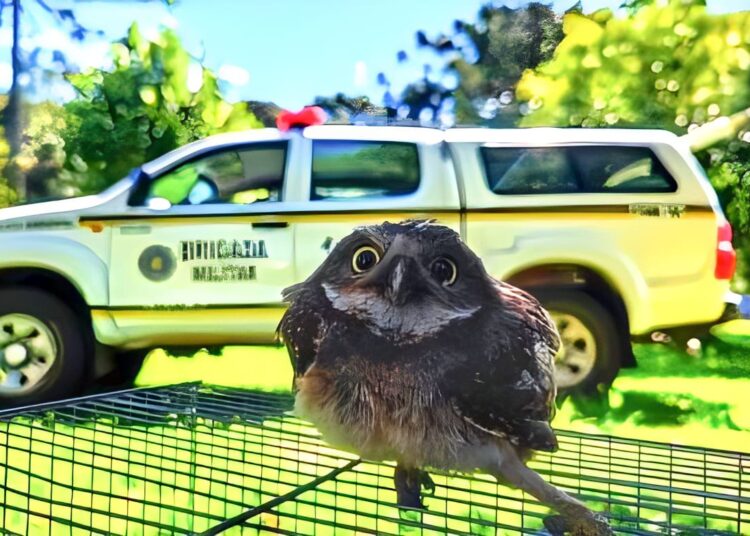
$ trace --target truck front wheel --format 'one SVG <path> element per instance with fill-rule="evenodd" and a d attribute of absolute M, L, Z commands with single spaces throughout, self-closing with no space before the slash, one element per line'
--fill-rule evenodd
<path fill-rule="evenodd" d="M 556 325 L 561 338 L 562 346 L 555 363 L 558 392 L 566 393 L 595 394 L 601 386 L 609 387 L 616 376 L 623 360 L 620 334 L 613 315 L 599 302 L 581 290 L 555 289 L 537 291 L 535 295 L 549 312 Z"/>
<path fill-rule="evenodd" d="M 87 338 L 89 334 L 85 325 L 72 309 L 51 293 L 29 287 L 7 287 L 0 289 L 0 406 L 23 405 L 58 399 L 77 394 L 84 382 L 89 361 Z"/>

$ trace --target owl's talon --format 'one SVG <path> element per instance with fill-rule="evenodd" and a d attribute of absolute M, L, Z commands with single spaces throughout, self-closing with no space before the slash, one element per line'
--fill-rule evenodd
<path fill-rule="evenodd" d="M 562 536 L 569 533 L 573 536 L 610 536 L 614 534 L 605 516 L 587 511 L 584 515 L 572 515 L 568 516 L 554 515 L 544 518 L 543 523 L 545 527 L 551 536 Z"/>
<path fill-rule="evenodd" d="M 397 494 L 397 502 L 398 506 L 406 508 L 425 509 L 421 499 L 421 488 L 423 484 L 423 474 L 427 474 L 419 469 L 406 469 L 397 464 L 394 475 L 394 481 Z M 428 474 L 426 477 L 431 481 Z"/>
<path fill-rule="evenodd" d="M 436 486 L 433 480 L 428 472 L 424 471 L 420 471 L 420 483 L 422 488 L 430 495 L 434 494 Z"/>
<path fill-rule="evenodd" d="M 567 523 L 565 519 L 562 515 L 551 515 L 543 518 L 543 523 L 545 527 L 551 536 L 563 536 L 567 528 Z"/>

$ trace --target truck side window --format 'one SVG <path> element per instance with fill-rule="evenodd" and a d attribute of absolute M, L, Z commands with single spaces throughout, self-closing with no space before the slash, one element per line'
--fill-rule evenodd
<path fill-rule="evenodd" d="M 648 193 L 671 192 L 676 190 L 676 183 L 652 151 L 647 147 L 601 145 L 596 146 L 546 147 L 542 148 L 484 147 L 480 149 L 488 185 L 494 193 L 507 195 L 533 194 L 588 193 Z"/>
<path fill-rule="evenodd" d="M 596 192 L 621 192 L 644 193 L 674 192 L 677 184 L 653 152 L 649 148 L 643 147 L 601 146 L 599 147 L 572 147 L 567 149 L 571 159 L 578 171 L 581 182 L 585 191 Z"/>
<path fill-rule="evenodd" d="M 482 153 L 490 188 L 494 192 L 500 194 L 528 194 L 581 192 L 575 171 L 564 151 L 557 148 L 483 148 Z"/>
<path fill-rule="evenodd" d="M 286 156 L 286 142 L 261 143 L 214 152 L 182 164 L 151 181 L 144 204 L 155 198 L 165 198 L 173 205 L 195 205 L 213 203 L 247 204 L 281 200 Z"/>
<path fill-rule="evenodd" d="M 410 143 L 369 141 L 321 140 L 313 142 L 312 179 L 310 196 L 312 200 L 345 200 L 406 195 L 415 192 L 419 185 L 420 171 L 416 145 Z"/>

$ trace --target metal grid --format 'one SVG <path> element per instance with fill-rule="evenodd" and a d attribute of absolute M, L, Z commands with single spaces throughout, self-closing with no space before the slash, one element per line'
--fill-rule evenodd
<path fill-rule="evenodd" d="M 437 487 L 434 495 L 425 499 L 428 511 L 403 510 L 396 507 L 392 465 L 366 462 L 326 446 L 312 426 L 289 415 L 291 396 L 190 384 L 162 388 L 140 389 L 0 412 L 0 531 L 4 534 L 294 534 L 544 534 L 542 519 L 550 512 L 525 494 L 496 484 L 490 477 L 433 475 Z M 560 450 L 553 455 L 541 454 L 530 464 L 544 476 L 606 514 L 617 534 L 750 534 L 750 456 L 742 454 L 559 431 Z"/>

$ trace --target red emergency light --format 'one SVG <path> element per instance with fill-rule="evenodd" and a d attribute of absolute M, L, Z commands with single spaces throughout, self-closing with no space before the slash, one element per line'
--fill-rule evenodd
<path fill-rule="evenodd" d="M 308 126 L 324 124 L 327 119 L 327 114 L 321 107 L 315 106 L 308 106 L 297 112 L 293 112 L 286 110 L 280 112 L 276 119 L 277 128 L 282 131 L 287 131 L 294 128 L 303 128 Z"/>

